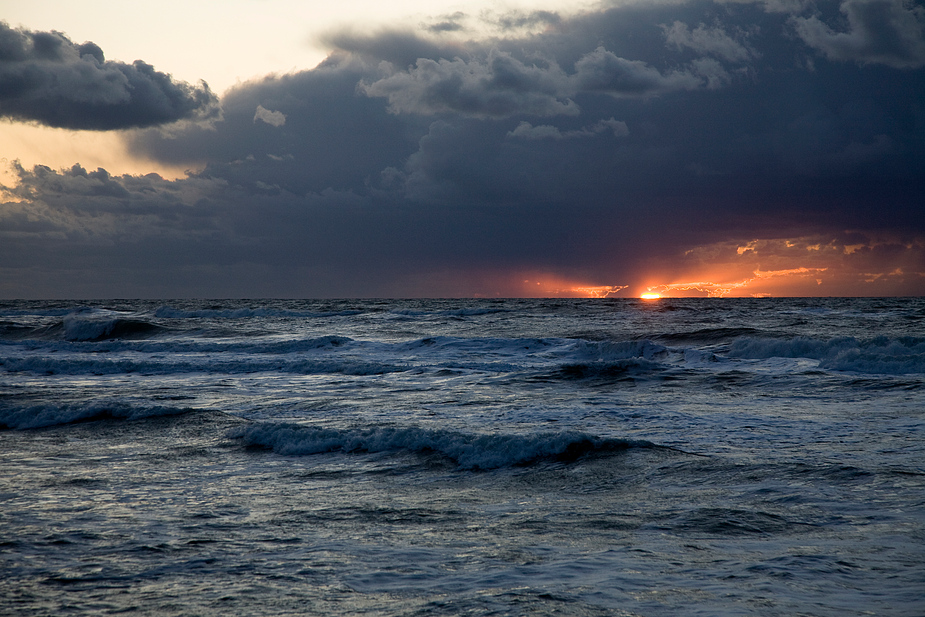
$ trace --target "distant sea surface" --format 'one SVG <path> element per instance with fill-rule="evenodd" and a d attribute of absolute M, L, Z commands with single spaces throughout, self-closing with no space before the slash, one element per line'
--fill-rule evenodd
<path fill-rule="evenodd" d="M 919 616 L 925 614 L 925 299 L 745 299 L 386 301 L 0 301 L 0 615 L 616 615 Z"/>

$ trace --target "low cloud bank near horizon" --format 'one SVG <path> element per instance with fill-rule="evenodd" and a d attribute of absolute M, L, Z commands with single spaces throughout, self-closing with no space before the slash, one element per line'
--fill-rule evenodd
<path fill-rule="evenodd" d="M 550 12 L 512 13 L 497 21 L 509 30 L 493 39 L 460 39 L 464 13 L 412 30 L 329 33 L 330 57 L 314 69 L 247 82 L 227 91 L 212 122 L 175 124 L 126 134 L 136 154 L 175 166 L 205 161 L 203 170 L 174 181 L 155 176 L 114 176 L 103 170 L 14 167 L 19 182 L 0 211 L 0 292 L 5 296 L 405 296 L 528 295 L 525 277 L 606 286 L 669 284 L 700 273 L 746 279 L 754 270 L 806 273 L 791 289 L 822 295 L 925 294 L 925 56 L 925 11 L 903 0 L 855 0 L 821 3 L 818 10 L 769 2 L 716 3 L 697 0 L 678 4 L 632 4 L 565 17 Z M 551 283 L 535 293 L 567 292 Z"/>

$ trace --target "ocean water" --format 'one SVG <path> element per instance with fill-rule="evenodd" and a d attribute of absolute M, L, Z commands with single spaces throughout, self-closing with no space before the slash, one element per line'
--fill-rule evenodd
<path fill-rule="evenodd" d="M 143 615 L 925 615 L 925 298 L 901 299 L 768 299 L 349 301 L 206 301 L 0 302 L 0 613 L 12 615 L 138 614 Z"/>

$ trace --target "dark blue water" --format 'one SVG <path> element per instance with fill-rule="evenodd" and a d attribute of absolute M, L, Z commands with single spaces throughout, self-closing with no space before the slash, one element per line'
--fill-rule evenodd
<path fill-rule="evenodd" d="M 691 299 L 669 300 L 0 302 L 0 614 L 64 614 L 249 615 L 322 614 L 817 615 L 925 615 L 925 326 L 924 299 Z"/>

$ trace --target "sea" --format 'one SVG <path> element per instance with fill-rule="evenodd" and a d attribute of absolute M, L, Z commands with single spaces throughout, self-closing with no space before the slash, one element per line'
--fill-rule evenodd
<path fill-rule="evenodd" d="M 1 301 L 0 312 L 0 615 L 341 615 L 925 616 L 925 298 L 666 299 Z"/>

